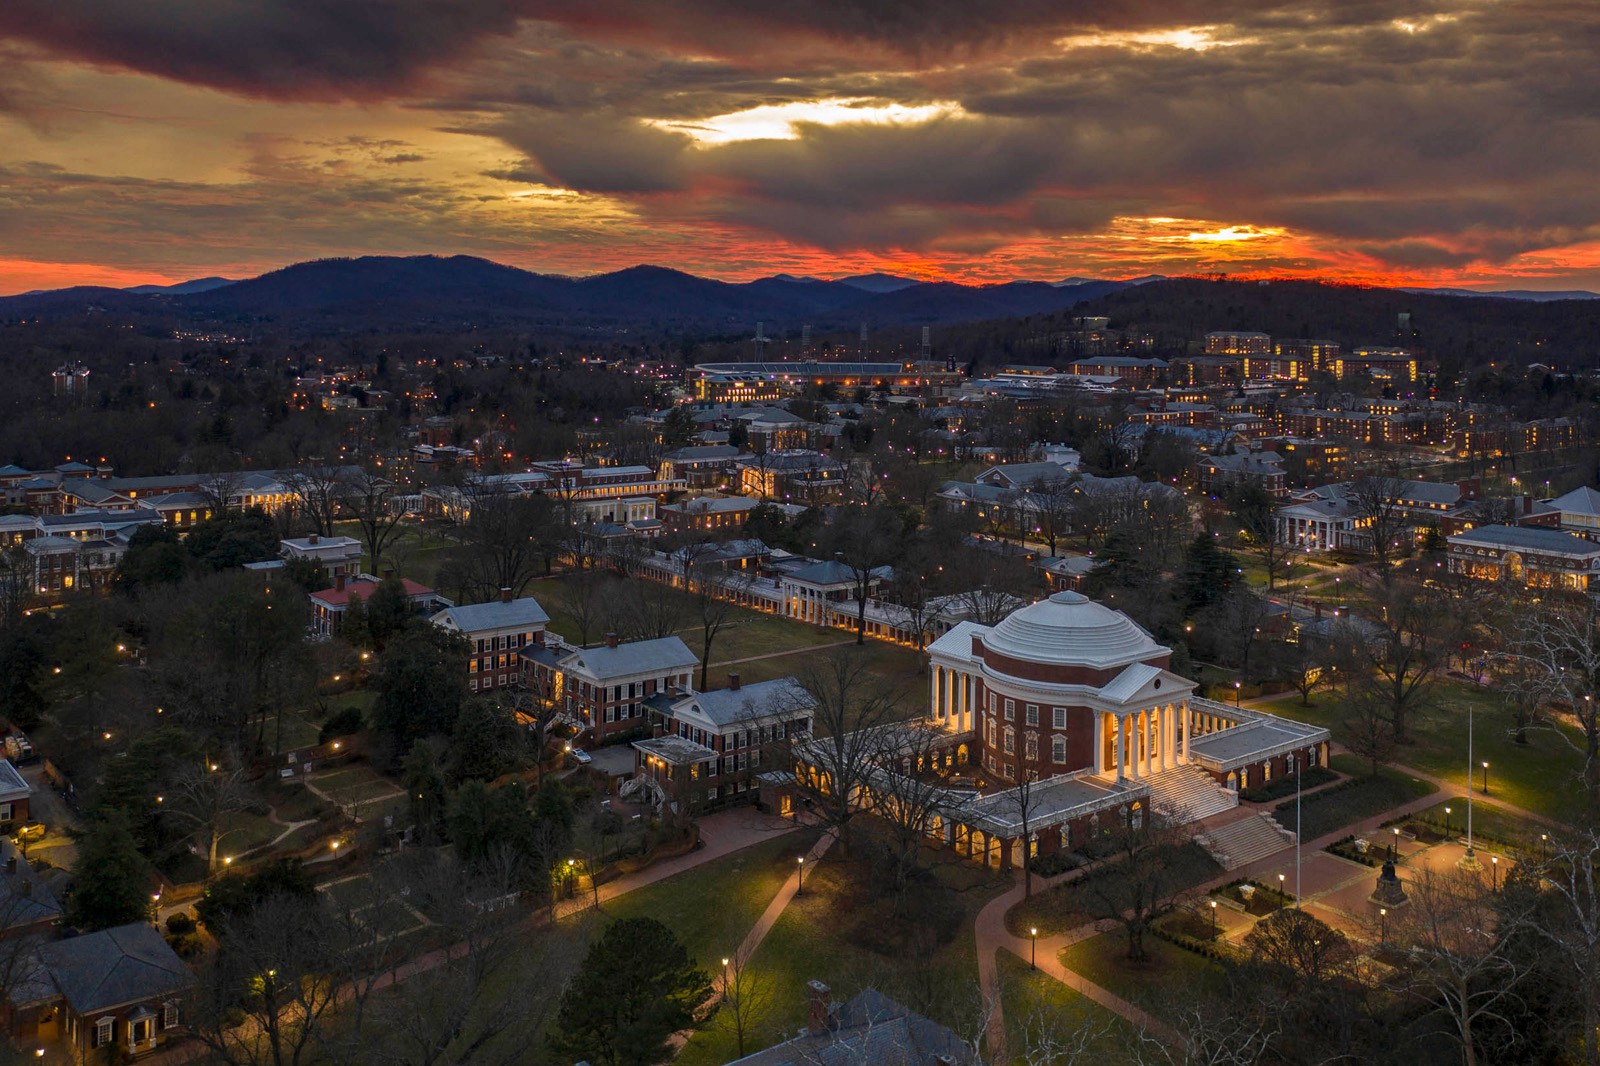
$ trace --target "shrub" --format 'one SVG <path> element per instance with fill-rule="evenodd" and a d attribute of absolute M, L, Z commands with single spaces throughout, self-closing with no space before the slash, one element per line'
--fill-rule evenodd
<path fill-rule="evenodd" d="M 170 915 L 166 920 L 167 932 L 175 936 L 181 936 L 193 932 L 196 928 L 196 921 L 185 912 L 177 912 Z"/>
<path fill-rule="evenodd" d="M 336 713 L 325 722 L 319 731 L 318 744 L 325 744 L 334 739 L 360 733 L 365 727 L 365 719 L 360 707 L 351 705 Z"/>
<path fill-rule="evenodd" d="M 1293 774 L 1278 777 L 1264 785 L 1245 789 L 1240 792 L 1240 798 L 1250 802 L 1263 803 L 1294 795 L 1297 788 L 1297 779 Z M 1303 783 L 1298 786 L 1309 789 L 1337 780 L 1339 775 L 1333 771 L 1322 767 L 1309 767 L 1303 774 Z"/>

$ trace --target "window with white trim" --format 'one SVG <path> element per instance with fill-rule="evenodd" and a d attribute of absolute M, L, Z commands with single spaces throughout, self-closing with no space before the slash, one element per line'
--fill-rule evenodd
<path fill-rule="evenodd" d="M 167 1001 L 162 1007 L 162 1029 L 168 1029 L 176 1027 L 179 1023 L 179 1007 L 177 1001 Z"/>
<path fill-rule="evenodd" d="M 1053 726 L 1057 729 L 1062 729 L 1066 728 L 1067 709 L 1063 707 L 1055 707 L 1053 710 Z"/>
<path fill-rule="evenodd" d="M 1004 716 L 1006 720 L 1014 720 L 1016 707 L 1014 699 L 1006 698 L 1004 701 Z"/>
<path fill-rule="evenodd" d="M 110 1017 L 103 1017 L 96 1020 L 91 1042 L 91 1047 L 98 1048 L 111 1043 L 114 1038 L 114 1019 Z"/>
<path fill-rule="evenodd" d="M 1038 737 L 1037 733 L 1031 731 L 1025 734 L 1025 757 L 1032 761 L 1038 759 Z"/>
<path fill-rule="evenodd" d="M 1058 735 L 1052 738 L 1052 761 L 1057 764 L 1065 764 L 1067 757 L 1067 751 L 1066 738 Z"/>
<path fill-rule="evenodd" d="M 1028 703 L 1025 707 L 1025 724 L 1031 726 L 1038 726 L 1039 722 L 1039 705 L 1032 703 Z"/>
<path fill-rule="evenodd" d="M 1009 755 L 1014 753 L 1015 745 L 1015 734 L 1013 728 L 1007 727 L 1004 732 L 1004 740 L 1003 742 L 1004 752 Z"/>

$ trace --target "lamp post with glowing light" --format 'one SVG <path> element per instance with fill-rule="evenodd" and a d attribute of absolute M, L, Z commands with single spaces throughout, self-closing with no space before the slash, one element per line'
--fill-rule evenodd
<path fill-rule="evenodd" d="M 1386 946 L 1387 932 L 1387 920 L 1388 908 L 1383 906 L 1380 910 L 1381 921 L 1380 946 Z"/>
<path fill-rule="evenodd" d="M 1498 870 L 1499 856 L 1491 856 L 1492 883 L 1492 891 L 1498 891 Z"/>
<path fill-rule="evenodd" d="M 1212 936 L 1213 941 L 1218 938 L 1218 922 L 1217 911 L 1218 903 L 1215 899 L 1209 901 L 1209 906 L 1211 914 Z"/>
<path fill-rule="evenodd" d="M 1037 927 L 1030 927 L 1029 933 L 1030 937 L 1030 970 L 1036 970 L 1036 956 L 1038 933 Z"/>
<path fill-rule="evenodd" d="M 1489 788 L 1488 775 L 1490 763 L 1485 760 L 1481 762 L 1482 774 L 1482 791 L 1486 796 L 1489 792 Z"/>
<path fill-rule="evenodd" d="M 797 897 L 803 894 L 803 884 L 805 856 L 797 856 L 797 884 L 796 895 Z"/>

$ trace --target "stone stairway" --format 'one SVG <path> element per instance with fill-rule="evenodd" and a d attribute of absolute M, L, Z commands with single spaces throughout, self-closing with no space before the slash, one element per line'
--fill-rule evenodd
<path fill-rule="evenodd" d="M 1295 842 L 1294 834 L 1280 826 L 1271 816 L 1264 813 L 1256 813 L 1198 834 L 1196 840 L 1226 869 L 1236 869 L 1292 846 Z"/>
<path fill-rule="evenodd" d="M 1189 823 L 1236 807 L 1239 801 L 1236 793 L 1218 786 L 1210 775 L 1196 766 L 1180 766 L 1175 769 L 1160 773 L 1149 779 L 1150 805 L 1153 810 L 1169 812 L 1179 823 Z"/>

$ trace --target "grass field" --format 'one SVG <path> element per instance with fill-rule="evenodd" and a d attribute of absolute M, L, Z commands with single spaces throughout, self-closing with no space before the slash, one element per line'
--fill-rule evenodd
<path fill-rule="evenodd" d="M 1025 961 L 1002 949 L 997 955 L 997 971 L 1001 989 L 1000 998 L 1006 1033 L 1008 1061 L 1019 1065 L 1064 1059 L 1050 1059 L 1048 1049 L 1081 1049 L 1090 1061 L 1117 1062 L 1136 1037 L 1132 1026 L 1119 1016 L 1040 971 L 1030 969 Z"/>
<path fill-rule="evenodd" d="M 1126 937 L 1120 930 L 1098 935 L 1073 945 L 1061 953 L 1060 960 L 1066 968 L 1158 1017 L 1172 1021 L 1178 1008 L 1189 1006 L 1211 994 L 1224 992 L 1225 977 L 1219 965 L 1196 954 L 1149 935 L 1143 940 L 1147 958 L 1138 962 L 1128 959 Z"/>
<path fill-rule="evenodd" d="M 1389 768 L 1381 768 L 1376 778 L 1370 774 L 1370 765 L 1353 756 L 1339 755 L 1329 762 L 1334 769 L 1352 776 L 1350 781 L 1305 796 L 1300 803 L 1301 840 L 1308 841 L 1353 823 L 1379 814 L 1437 791 L 1434 785 Z M 1278 823 L 1293 831 L 1296 824 L 1296 800 L 1290 799 L 1276 806 L 1275 815 Z"/>
<path fill-rule="evenodd" d="M 1388 759 L 1463 787 L 1468 785 L 1468 713 L 1472 718 L 1471 788 L 1482 789 L 1482 761 L 1490 762 L 1490 801 L 1497 799 L 1563 821 L 1582 806 L 1581 757 L 1564 738 L 1574 736 L 1571 728 L 1552 724 L 1529 730 L 1527 745 L 1516 744 L 1509 715 L 1493 691 L 1452 681 L 1438 685 L 1434 706 L 1410 724 L 1411 743 L 1395 746 Z M 1329 727 L 1337 741 L 1342 739 L 1344 710 L 1340 697 L 1323 694 L 1312 708 L 1301 707 L 1297 697 L 1273 702 L 1269 707 L 1274 713 Z"/>
<path fill-rule="evenodd" d="M 1038 928 L 1044 937 L 1067 932 L 1094 920 L 1097 904 L 1090 885 L 1080 879 L 1064 883 L 1021 902 L 1006 914 L 1006 923 L 1013 935 L 1023 936 L 1029 928 Z M 1190 843 L 1174 851 L 1171 871 L 1167 880 L 1167 893 L 1179 892 L 1199 884 L 1221 872 L 1221 868 L 1199 844 Z M 1114 866 L 1096 874 L 1097 884 L 1117 898 L 1115 884 L 1123 876 Z"/>
<path fill-rule="evenodd" d="M 961 1033 L 976 1032 L 983 1014 L 977 979 L 977 958 L 971 930 L 976 910 L 1010 884 L 974 865 L 929 853 L 933 874 L 945 888 L 954 932 L 948 940 L 919 958 L 908 943 L 898 955 L 880 954 L 863 944 L 862 921 L 871 922 L 885 904 L 864 879 L 863 862 L 835 858 L 833 852 L 807 876 L 804 895 L 790 904 L 750 963 L 746 973 L 770 992 L 768 1031 L 772 1034 L 795 1031 L 806 1019 L 806 982 L 819 979 L 832 989 L 835 1002 L 871 986 Z M 731 1035 L 713 1028 L 695 1035 L 676 1062 L 693 1066 L 711 1066 L 734 1057 Z"/>

